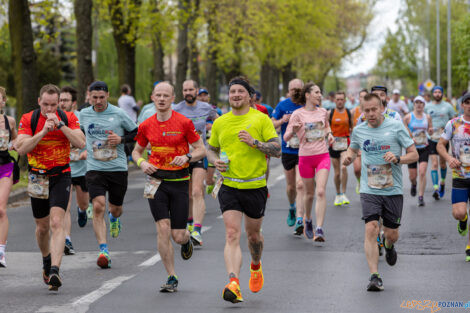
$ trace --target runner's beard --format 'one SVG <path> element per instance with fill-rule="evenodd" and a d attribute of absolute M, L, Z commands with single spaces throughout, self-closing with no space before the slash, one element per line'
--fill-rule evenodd
<path fill-rule="evenodd" d="M 190 104 L 194 103 L 196 101 L 196 97 L 191 95 L 186 95 L 185 97 L 185 101 Z"/>
<path fill-rule="evenodd" d="M 437 101 L 435 102 L 440 102 L 442 100 L 443 96 L 438 96 L 440 97 L 435 97 L 433 98 Z"/>

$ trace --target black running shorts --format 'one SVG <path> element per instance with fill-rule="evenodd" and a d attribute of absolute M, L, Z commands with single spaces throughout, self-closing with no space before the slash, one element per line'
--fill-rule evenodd
<path fill-rule="evenodd" d="M 148 199 L 150 210 L 155 221 L 156 222 L 163 219 L 170 219 L 171 229 L 185 229 L 186 227 L 189 211 L 189 180 L 181 181 L 164 181 L 160 185 L 153 199 Z"/>
<path fill-rule="evenodd" d="M 86 174 L 86 183 L 88 187 L 89 192 L 90 200 L 92 200 L 96 197 L 101 196 L 106 196 L 106 192 L 110 193 L 109 194 L 109 203 L 118 206 L 122 206 L 123 202 L 127 189 L 127 183 L 128 172 L 126 171 L 111 172 L 99 171 L 88 171 Z"/>
<path fill-rule="evenodd" d="M 363 217 L 361 218 L 367 223 L 374 220 L 378 221 L 380 217 L 382 217 L 384 226 L 393 229 L 397 229 L 400 225 L 401 220 L 403 205 L 403 195 L 389 195 L 389 196 L 361 193 L 360 198 L 362 206 Z"/>
<path fill-rule="evenodd" d="M 77 177 L 72 177 L 71 180 L 73 186 L 80 186 L 81 190 L 84 192 L 88 192 L 87 183 L 86 185 L 86 180 L 85 176 L 81 176 Z"/>
<path fill-rule="evenodd" d="M 418 155 L 419 153 L 419 158 L 418 162 L 413 162 L 415 163 L 408 164 L 408 168 L 415 169 L 417 168 L 418 163 L 427 162 L 428 162 L 429 158 L 429 146 L 424 147 L 426 148 L 421 148 L 417 149 Z"/>
<path fill-rule="evenodd" d="M 429 146 L 428 144 L 429 150 L 429 154 L 432 155 L 438 155 L 437 148 L 437 142 L 436 142 L 429 140 Z M 445 147 L 446 147 L 446 151 L 450 150 L 449 149 L 449 143 L 447 143 Z"/>
<path fill-rule="evenodd" d="M 297 154 L 282 153 L 281 158 L 282 163 L 285 170 L 288 171 L 294 169 L 297 164 L 298 166 L 298 162 L 299 158 Z"/>
<path fill-rule="evenodd" d="M 31 198 L 31 204 L 34 218 L 38 219 L 43 218 L 49 216 L 51 207 L 60 207 L 65 211 L 67 208 L 69 200 L 71 184 L 71 176 L 69 172 L 58 175 L 49 177 L 49 198 L 47 199 Z"/>
<path fill-rule="evenodd" d="M 267 187 L 263 187 L 254 189 L 241 189 L 233 188 L 222 184 L 218 194 L 218 198 L 222 213 L 229 210 L 234 210 L 242 212 L 247 216 L 254 219 L 258 219 L 263 217 L 265 212 L 268 191 Z"/>

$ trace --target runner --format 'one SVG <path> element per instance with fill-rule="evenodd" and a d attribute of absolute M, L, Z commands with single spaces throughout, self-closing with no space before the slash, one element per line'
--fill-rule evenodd
<path fill-rule="evenodd" d="M 359 106 L 358 106 L 352 111 L 353 115 L 353 123 L 354 127 L 357 125 L 359 117 L 361 116 L 362 112 L 362 108 L 364 97 L 368 93 L 368 89 L 364 89 L 359 92 Z M 357 180 L 356 189 L 356 193 L 359 194 L 360 187 L 361 167 L 361 152 L 359 151 L 357 156 L 353 164 L 354 172 Z"/>
<path fill-rule="evenodd" d="M 108 103 L 109 92 L 106 83 L 100 81 L 96 81 L 89 86 L 91 106 L 80 111 L 80 117 L 86 136 L 87 162 L 86 182 L 89 192 L 89 196 L 93 205 L 93 227 L 100 251 L 96 264 L 103 269 L 111 267 L 111 260 L 109 254 L 106 235 L 106 225 L 104 217 L 106 209 L 106 193 L 108 193 L 108 202 L 110 229 L 110 237 L 117 238 L 121 231 L 121 224 L 120 217 L 123 211 L 122 205 L 127 189 L 127 180 L 128 172 L 127 159 L 124 149 L 124 144 L 132 142 L 137 133 L 137 126 L 122 109 Z M 124 130 L 128 132 L 125 136 Z"/>
<path fill-rule="evenodd" d="M 418 162 L 408 164 L 409 176 L 412 185 L 410 193 L 412 197 L 416 196 L 417 174 L 417 168 L 419 162 L 419 189 L 418 206 L 424 206 L 424 193 L 426 185 L 426 177 L 429 154 L 429 148 L 428 133 L 432 133 L 432 121 L 430 116 L 424 113 L 425 99 L 418 95 L 414 100 L 414 107 L 413 111 L 405 116 L 403 122 L 406 127 L 412 133 L 412 137 L 415 143 L 419 157 Z"/>
<path fill-rule="evenodd" d="M 288 85 L 288 98 L 278 103 L 273 113 L 272 119 L 275 129 L 281 128 L 282 153 L 281 158 L 284 171 L 287 188 L 286 189 L 287 197 L 290 205 L 287 219 L 287 223 L 289 227 L 295 226 L 294 234 L 298 236 L 302 235 L 304 230 L 304 225 L 303 220 L 304 216 L 303 201 L 303 183 L 299 173 L 298 164 L 298 156 L 299 140 L 296 134 L 288 142 L 284 141 L 284 136 L 290 117 L 294 111 L 303 106 L 296 104 L 292 101 L 292 96 L 295 90 L 303 88 L 303 82 L 299 79 L 292 79 Z"/>
<path fill-rule="evenodd" d="M 17 180 L 16 178 L 14 183 L 14 171 L 15 163 L 8 151 L 12 147 L 17 136 L 16 123 L 14 118 L 6 115 L 4 111 L 7 98 L 5 88 L 0 87 L 0 111 L 2 116 L 0 118 L 0 268 L 6 268 L 6 262 L 5 251 L 7 242 L 9 223 L 7 212 L 7 205 L 12 186 Z"/>
<path fill-rule="evenodd" d="M 181 244 L 181 256 L 185 261 L 192 256 L 193 248 L 190 234 L 186 227 L 189 209 L 189 162 L 193 160 L 201 160 L 205 154 L 204 142 L 197 133 L 191 120 L 171 109 L 171 104 L 174 99 L 174 87 L 166 82 L 160 82 L 154 89 L 152 96 L 157 113 L 139 125 L 135 148 L 132 154 L 138 165 L 147 176 L 147 182 L 144 193 L 148 200 L 151 212 L 156 224 L 158 250 L 168 275 L 167 281 L 162 286 L 159 292 L 177 292 L 178 280 L 174 265 L 174 252 L 170 237 L 178 244 Z M 144 161 L 142 154 L 149 143 L 151 154 L 148 161 Z M 193 151 L 189 154 L 189 144 L 193 147 Z"/>
<path fill-rule="evenodd" d="M 433 101 L 425 106 L 424 112 L 432 117 L 433 132 L 431 135 L 429 145 L 429 153 L 431 157 L 431 175 L 434 191 L 432 195 L 436 201 L 443 197 L 445 193 L 445 180 L 447 172 L 447 166 L 444 158 L 439 156 L 439 164 L 438 160 L 437 144 L 443 132 L 447 122 L 457 115 L 452 105 L 442 100 L 443 96 L 443 88 L 440 86 L 435 86 L 432 90 Z M 441 179 L 439 184 L 438 170 L 438 165 L 440 165 L 440 171 Z"/>
<path fill-rule="evenodd" d="M 226 240 L 224 252 L 225 262 L 230 282 L 225 286 L 222 299 L 235 303 L 243 301 L 239 283 L 239 277 L 242 261 L 242 255 L 240 246 L 241 228 L 243 216 L 251 257 L 249 288 L 253 292 L 258 292 L 262 289 L 264 282 L 261 261 L 264 240 L 261 232 L 261 228 L 266 206 L 267 192 L 265 174 L 267 169 L 265 155 L 280 157 L 281 148 L 278 136 L 269 117 L 256 110 L 250 108 L 250 99 L 253 91 L 246 79 L 242 77 L 236 77 L 229 82 L 229 101 L 232 111 L 225 114 L 214 122 L 207 152 L 208 158 L 223 175 L 223 183 L 218 191 L 218 196 L 226 231 Z"/>
<path fill-rule="evenodd" d="M 75 188 L 78 214 L 78 223 L 80 227 L 85 227 L 87 220 L 87 210 L 92 210 L 92 206 L 89 203 L 89 197 L 85 179 L 86 169 L 86 149 L 80 149 L 71 146 L 70 160 L 71 178 L 72 184 Z M 60 90 L 59 105 L 61 110 L 68 112 L 73 112 L 78 120 L 80 112 L 77 109 L 77 92 L 75 88 L 69 86 L 65 86 Z M 71 225 L 70 208 L 72 200 L 72 193 L 71 191 L 65 218 L 65 227 L 66 237 L 64 251 L 65 255 L 73 255 L 75 252 L 71 240 Z"/>
<path fill-rule="evenodd" d="M 206 208 L 204 197 L 204 181 L 206 177 L 207 162 L 206 158 L 192 160 L 189 165 L 190 180 L 189 185 L 190 190 L 189 199 L 190 206 L 188 223 L 190 224 L 190 231 L 192 240 L 195 245 L 202 246 L 203 242 L 201 234 L 202 226 L 205 214 Z M 197 101 L 198 89 L 198 83 L 192 80 L 186 80 L 183 84 L 183 94 L 184 100 L 174 106 L 173 110 L 188 118 L 192 121 L 197 132 L 202 139 L 204 144 L 206 144 L 206 122 L 208 119 L 215 120 L 218 116 L 216 111 L 210 104 L 203 102 Z"/>
<path fill-rule="evenodd" d="M 384 108 L 381 100 L 376 94 L 369 94 L 364 97 L 363 109 L 367 122 L 354 128 L 350 146 L 343 164 L 347 166 L 353 162 L 360 149 L 362 153 L 362 173 L 360 193 L 363 214 L 362 218 L 365 222 L 365 233 L 364 248 L 371 276 L 367 291 L 383 291 L 383 283 L 378 271 L 379 254 L 376 239 L 379 234 L 379 218 L 383 218 L 384 242 L 387 262 L 391 267 L 397 262 L 397 255 L 394 245 L 399 235 L 398 229 L 400 225 L 403 206 L 403 194 L 401 164 L 409 164 L 418 160 L 418 154 L 413 142 L 403 124 L 390 118 L 384 118 L 382 112 Z M 402 148 L 406 148 L 406 154 L 400 157 Z"/>
<path fill-rule="evenodd" d="M 392 98 L 388 103 L 388 108 L 399 113 L 401 117 L 403 117 L 410 112 L 405 102 L 400 99 L 400 92 L 398 89 L 394 89 L 392 94 Z"/>
<path fill-rule="evenodd" d="M 387 118 L 391 118 L 396 120 L 398 121 L 402 121 L 402 120 L 399 114 L 395 111 L 394 111 L 387 107 L 387 88 L 383 86 L 373 86 L 371 89 L 371 93 L 376 94 L 381 99 L 383 110 L 382 115 Z M 357 124 L 355 125 L 360 125 L 361 123 L 366 121 L 366 118 L 364 113 L 363 112 L 359 118 L 358 117 Z"/>
<path fill-rule="evenodd" d="M 461 236 L 466 236 L 468 232 L 468 218 L 467 203 L 469 199 L 470 183 L 470 93 L 467 93 L 462 99 L 462 107 L 465 114 L 453 119 L 446 124 L 445 130 L 440 139 L 437 148 L 439 155 L 447 161 L 452 169 L 452 214 L 455 219 L 459 221 L 457 229 Z M 470 263 L 470 234 L 469 236 L 466 248 L 466 261 Z M 452 143 L 452 157 L 448 152 L 447 146 L 450 140 Z"/>
<path fill-rule="evenodd" d="M 303 105 L 303 107 L 293 112 L 284 136 L 284 140 L 288 142 L 296 134 L 300 141 L 299 154 L 299 172 L 303 182 L 305 190 L 304 202 L 305 214 L 305 236 L 309 239 L 320 242 L 325 241 L 324 232 L 322 228 L 326 211 L 326 200 L 325 191 L 330 168 L 330 158 L 327 144 L 333 144 L 334 138 L 331 132 L 329 124 L 328 113 L 325 109 L 317 106 L 321 103 L 321 91 L 319 87 L 312 83 L 308 83 L 300 90 L 296 90 L 292 97 L 295 103 Z M 314 233 L 311 215 L 313 200 L 315 193 L 317 198 L 315 206 L 316 218 L 316 227 Z"/>
<path fill-rule="evenodd" d="M 322 101 L 322 107 L 329 111 L 330 110 L 334 108 L 335 108 L 335 93 L 334 91 L 330 91 L 328 94 L 328 98 Z"/>
<path fill-rule="evenodd" d="M 352 115 L 349 109 L 345 108 L 346 94 L 342 91 L 337 91 L 335 97 L 336 107 L 331 110 L 329 114 L 329 122 L 332 134 L 335 139 L 333 144 L 329 148 L 329 153 L 334 170 L 334 180 L 336 191 L 336 196 L 334 201 L 334 205 L 337 206 L 349 204 L 350 202 L 346 194 L 348 176 L 347 169 L 344 165 L 342 165 L 348 147 L 353 126 Z"/>
<path fill-rule="evenodd" d="M 64 218 L 69 198 L 71 183 L 70 168 L 69 164 L 70 144 L 79 148 L 83 148 L 85 144 L 85 137 L 81 131 L 79 122 L 73 113 L 58 110 L 60 90 L 54 85 L 49 84 L 41 88 L 38 101 L 40 108 L 25 114 L 21 117 L 18 135 L 16 143 L 16 149 L 20 155 L 28 154 L 29 172 L 29 179 L 28 192 L 31 198 L 31 204 L 36 226 L 36 238 L 43 257 L 43 278 L 45 283 L 49 285 L 49 290 L 57 291 L 62 284 L 59 272 L 65 241 Z"/>

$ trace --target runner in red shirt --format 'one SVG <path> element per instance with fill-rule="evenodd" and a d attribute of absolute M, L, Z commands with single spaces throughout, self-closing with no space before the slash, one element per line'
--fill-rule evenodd
<path fill-rule="evenodd" d="M 49 290 L 57 291 L 62 284 L 59 274 L 59 270 L 65 242 L 64 218 L 69 198 L 71 183 L 70 166 L 70 145 L 79 148 L 83 148 L 85 144 L 85 137 L 80 128 L 79 122 L 73 112 L 58 111 L 58 107 L 60 91 L 57 86 L 48 84 L 42 87 L 38 101 L 40 109 L 24 114 L 20 120 L 18 136 L 16 143 L 16 149 L 20 155 L 28 154 L 29 172 L 29 179 L 28 192 L 31 197 L 31 205 L 36 224 L 36 238 L 43 257 L 43 278 L 45 283 L 49 285 Z"/>
<path fill-rule="evenodd" d="M 135 146 L 132 156 L 144 173 L 148 175 L 144 192 L 144 196 L 148 198 L 150 209 L 156 223 L 157 233 L 158 250 L 168 274 L 167 282 L 161 287 L 160 292 L 173 292 L 177 291 L 178 281 L 174 268 L 173 249 L 170 239 L 170 235 L 177 244 L 181 244 L 181 257 L 186 260 L 192 256 L 193 247 L 189 232 L 186 228 L 189 209 L 189 162 L 201 160 L 206 154 L 203 141 L 197 133 L 191 120 L 172 110 L 171 105 L 174 99 L 174 87 L 168 83 L 163 82 L 156 85 L 152 94 L 152 99 L 155 104 L 157 113 L 149 118 L 139 125 Z M 148 162 L 141 157 L 146 147 L 150 147 L 151 153 Z M 189 144 L 193 147 L 193 151 L 189 154 Z"/>

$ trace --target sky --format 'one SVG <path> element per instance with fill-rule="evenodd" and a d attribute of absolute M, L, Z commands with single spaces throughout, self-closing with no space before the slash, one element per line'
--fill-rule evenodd
<path fill-rule="evenodd" d="M 404 6 L 401 0 L 378 0 L 374 10 L 375 15 L 368 29 L 368 38 L 361 49 L 346 59 L 343 63 L 341 74 L 343 77 L 347 77 L 351 75 L 362 73 L 366 73 L 373 68 L 376 64 L 378 53 L 385 40 L 385 35 L 388 28 L 393 32 L 397 31 L 396 19 L 397 19 L 400 7 Z"/>

